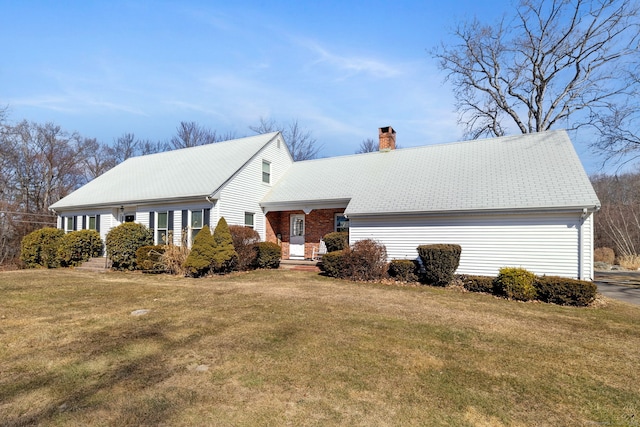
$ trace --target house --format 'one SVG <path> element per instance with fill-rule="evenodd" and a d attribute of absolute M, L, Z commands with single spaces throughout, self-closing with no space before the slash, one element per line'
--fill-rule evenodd
<path fill-rule="evenodd" d="M 123 221 L 135 220 L 153 228 L 157 242 L 172 229 L 174 242 L 189 241 L 205 221 L 213 223 L 223 215 L 230 224 L 253 226 L 265 240 L 277 242 L 283 247 L 283 258 L 309 258 L 323 235 L 333 230 L 348 230 L 350 243 L 363 239 L 374 239 L 386 245 L 389 259 L 415 259 L 417 245 L 433 243 L 457 243 L 463 247 L 458 273 L 495 275 L 501 266 L 521 266 L 535 273 L 592 280 L 593 274 L 593 213 L 599 209 L 600 204 L 566 132 L 556 131 L 395 150 L 394 128 L 386 127 L 379 130 L 380 152 L 293 162 L 279 133 L 263 135 L 216 144 L 130 159 L 53 205 L 60 218 L 59 226 L 68 230 L 89 227 L 97 223 L 102 234 Z"/>

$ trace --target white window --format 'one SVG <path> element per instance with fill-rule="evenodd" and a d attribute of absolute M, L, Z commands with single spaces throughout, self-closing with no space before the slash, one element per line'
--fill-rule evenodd
<path fill-rule="evenodd" d="M 168 212 L 157 212 L 156 215 L 157 224 L 156 227 L 156 244 L 160 245 L 167 243 L 168 223 Z"/>
<path fill-rule="evenodd" d="M 262 163 L 262 182 L 265 183 L 270 184 L 271 169 L 270 165 L 271 166 L 270 162 L 263 160 Z"/>
<path fill-rule="evenodd" d="M 190 226 L 191 230 L 191 241 L 193 242 L 196 236 L 203 226 L 203 220 L 204 216 L 202 210 L 195 210 L 191 212 L 191 222 Z"/>
<path fill-rule="evenodd" d="M 346 217 L 341 213 L 337 214 L 335 214 L 335 231 L 338 232 L 348 232 L 349 230 L 349 219 Z"/>
<path fill-rule="evenodd" d="M 88 219 L 88 229 L 91 230 L 96 230 L 96 216 L 89 216 Z"/>
<path fill-rule="evenodd" d="M 245 213 L 245 218 L 244 223 L 245 227 L 254 228 L 254 213 L 246 212 Z"/>

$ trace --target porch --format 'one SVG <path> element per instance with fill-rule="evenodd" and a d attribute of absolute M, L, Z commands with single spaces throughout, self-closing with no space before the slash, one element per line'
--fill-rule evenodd
<path fill-rule="evenodd" d="M 344 208 L 332 208 L 328 209 L 315 209 L 306 214 L 303 210 L 275 211 L 267 212 L 266 240 L 280 245 L 282 249 L 282 260 L 311 260 L 314 253 L 318 252 L 321 238 L 328 233 L 348 229 L 348 221 L 344 216 Z"/>

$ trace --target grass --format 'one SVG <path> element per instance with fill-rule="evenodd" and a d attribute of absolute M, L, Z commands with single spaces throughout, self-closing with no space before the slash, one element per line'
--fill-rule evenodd
<path fill-rule="evenodd" d="M 569 308 L 540 303 L 521 303 L 450 289 L 359 284 L 333 280 L 310 273 L 290 271 L 263 271 L 199 280 L 124 273 L 97 274 L 67 270 L 0 272 L 0 426 L 54 425 L 98 425 L 105 426 L 148 425 L 186 426 L 195 425 L 245 426 L 264 425 L 368 425 L 542 426 L 640 425 L 640 308 L 607 299 L 591 308 Z M 150 309 L 147 315 L 131 316 L 136 309 Z"/>

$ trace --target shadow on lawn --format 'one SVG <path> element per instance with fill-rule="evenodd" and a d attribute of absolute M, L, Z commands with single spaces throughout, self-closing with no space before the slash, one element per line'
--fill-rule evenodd
<path fill-rule="evenodd" d="M 119 425 L 156 425 L 166 421 L 178 409 L 161 396 L 145 400 L 140 398 L 143 391 L 169 378 L 174 372 L 165 355 L 173 347 L 187 345 L 199 337 L 195 336 L 173 341 L 166 336 L 160 323 L 142 325 L 138 322 L 129 322 L 121 327 L 106 327 L 92 334 L 80 337 L 81 342 L 75 342 L 56 350 L 57 353 L 74 359 L 66 365 L 54 368 L 13 383 L 3 394 L 4 401 L 21 394 L 34 393 L 41 389 L 47 389 L 44 393 L 56 396 L 53 402 L 35 411 L 3 421 L 2 426 L 20 426 L 50 424 L 64 412 L 87 412 L 105 410 L 111 414 L 109 422 L 113 421 Z M 127 348 L 152 343 L 154 350 L 138 357 L 125 354 Z M 82 374 L 83 369 L 98 358 L 106 359 L 106 367 L 96 372 Z M 126 405 L 117 404 L 124 397 L 128 399 Z"/>

